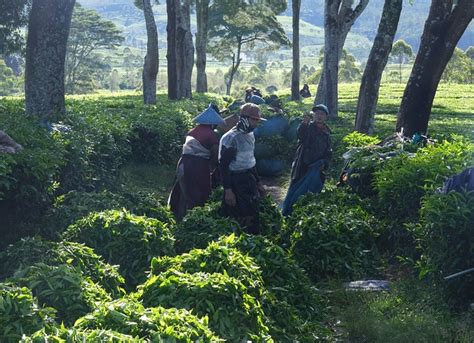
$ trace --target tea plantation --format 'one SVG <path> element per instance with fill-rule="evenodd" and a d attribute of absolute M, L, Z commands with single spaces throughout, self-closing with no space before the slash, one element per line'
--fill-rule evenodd
<path fill-rule="evenodd" d="M 25 148 L 19 154 L 0 154 L 0 342 L 315 342 L 319 341 L 392 342 L 474 342 L 474 272 L 448 281 L 444 276 L 474 267 L 474 193 L 435 193 L 446 178 L 474 164 L 474 86 L 440 84 L 429 125 L 430 143 L 425 145 L 393 141 L 392 145 L 381 147 L 373 144 L 393 134 L 403 85 L 383 85 L 380 92 L 375 138 L 352 132 L 358 85 L 340 85 L 340 118 L 330 122 L 335 153 L 323 193 L 301 197 L 290 216 L 284 219 L 271 196 L 263 199 L 260 210 L 263 233 L 260 237 L 245 234 L 236 222 L 218 215 L 222 190 L 216 189 L 207 205 L 191 210 L 179 224 L 164 204 L 185 134 L 193 126 L 192 118 L 212 101 L 222 108 L 230 105 L 234 99 L 211 94 L 195 95 L 193 100 L 170 101 L 161 93 L 156 106 L 143 106 L 141 95 L 99 96 L 78 96 L 67 98 L 67 114 L 49 130 L 38 126 L 35 119 L 25 115 L 23 98 L 0 98 L 0 127 Z M 275 150 L 261 153 L 279 157 L 288 167 L 295 151 L 295 139 L 288 135 L 256 142 Z M 381 292 L 348 291 L 343 286 L 346 282 L 367 279 L 390 280 L 390 290 Z M 280 93 L 290 124 L 311 107 L 312 99 L 296 102 L 287 101 L 288 93 Z M 342 154 L 352 148 L 353 186 L 335 187 L 343 164 Z"/>

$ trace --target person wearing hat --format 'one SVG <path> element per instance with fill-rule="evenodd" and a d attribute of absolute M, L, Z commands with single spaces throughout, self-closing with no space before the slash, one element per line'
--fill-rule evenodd
<path fill-rule="evenodd" d="M 211 172 L 217 165 L 217 161 L 219 141 L 214 131 L 214 128 L 225 123 L 216 109 L 216 105 L 210 104 L 206 110 L 193 119 L 198 125 L 187 133 L 185 141 L 183 145 L 181 158 L 178 162 L 175 183 L 173 187 L 168 200 L 168 204 L 178 221 L 182 219 L 187 211 L 197 206 L 202 206 L 208 199 L 211 193 Z"/>
<path fill-rule="evenodd" d="M 219 164 L 224 190 L 224 197 L 222 205 L 222 214 L 236 219 L 245 231 L 251 234 L 260 234 L 258 211 L 259 207 L 259 198 L 264 192 L 263 188 L 260 184 L 258 175 L 255 167 L 256 163 L 254 154 L 255 138 L 252 131 L 258 126 L 261 121 L 266 120 L 261 115 L 259 106 L 252 103 L 247 103 L 241 106 L 239 120 L 237 124 L 225 134 L 221 138 L 219 146 Z"/>
<path fill-rule="evenodd" d="M 329 113 L 327 105 L 319 104 L 313 107 L 309 115 L 305 115 L 302 122 L 297 130 L 298 142 L 295 158 L 292 167 L 290 185 L 286 197 L 282 204 L 282 213 L 286 215 L 290 214 L 292 210 L 292 206 L 300 196 L 308 192 L 319 193 L 322 189 L 324 178 L 323 170 L 327 168 L 332 156 L 332 147 L 329 127 L 325 123 Z"/>

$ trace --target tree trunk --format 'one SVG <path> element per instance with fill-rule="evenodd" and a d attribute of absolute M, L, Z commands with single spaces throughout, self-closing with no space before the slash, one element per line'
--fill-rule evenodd
<path fill-rule="evenodd" d="M 238 43 L 237 50 L 237 56 L 233 55 L 232 61 L 232 65 L 229 71 L 229 75 L 228 80 L 224 83 L 226 83 L 226 95 L 230 95 L 233 79 L 240 65 L 241 59 L 240 57 L 242 44 L 241 39 L 240 39 Z"/>
<path fill-rule="evenodd" d="M 179 8 L 177 18 L 176 52 L 177 58 L 177 67 L 178 89 L 178 98 L 191 98 L 192 96 L 191 82 L 193 65 L 194 65 L 194 49 L 190 24 L 190 0 L 181 0 Z"/>
<path fill-rule="evenodd" d="M 67 42 L 75 0 L 33 0 L 29 19 L 26 55 L 25 80 L 25 100 L 27 113 L 39 116 L 42 122 L 46 124 L 50 119 L 55 121 L 57 115 L 63 115 L 65 111 L 64 84 L 64 73 Z"/>
<path fill-rule="evenodd" d="M 325 38 L 324 57 L 323 68 L 314 103 L 323 103 L 328 106 L 331 118 L 338 117 L 338 107 L 337 103 L 338 93 L 338 64 L 347 35 L 355 21 L 367 6 L 369 0 L 359 0 L 359 4 L 352 10 L 353 0 L 325 0 L 325 12 L 324 16 Z"/>
<path fill-rule="evenodd" d="M 178 83 L 177 66 L 176 43 L 177 17 L 177 0 L 167 0 L 167 20 L 168 18 L 167 27 L 167 64 L 168 86 L 168 99 L 178 99 Z"/>
<path fill-rule="evenodd" d="M 403 0 L 385 0 L 384 6 L 376 37 L 369 55 L 362 79 L 359 93 L 355 124 L 355 130 L 367 134 L 372 134 L 374 129 L 374 117 L 378 99 L 379 89 L 383 71 L 387 63 L 391 50 L 399 21 Z"/>
<path fill-rule="evenodd" d="M 207 92 L 208 90 L 206 70 L 206 66 L 207 40 L 208 26 L 209 10 L 209 0 L 196 0 L 196 15 L 197 21 L 196 44 L 196 58 L 197 78 L 196 91 L 202 93 Z"/>
<path fill-rule="evenodd" d="M 459 0 L 455 7 L 452 0 L 432 0 L 429 14 L 425 24 L 418 53 L 407 85 L 405 89 L 398 115 L 396 127 L 397 131 L 403 130 L 404 135 L 411 136 L 415 133 L 426 134 L 433 101 L 442 74 L 452 55 L 458 41 L 474 16 L 474 7 L 471 0 Z"/>
<path fill-rule="evenodd" d="M 300 89 L 300 58 L 299 35 L 299 26 L 300 12 L 301 0 L 293 0 L 292 3 L 293 19 L 292 23 L 293 29 L 293 65 L 291 87 L 291 96 L 292 100 L 300 100 L 299 87 Z"/>
<path fill-rule="evenodd" d="M 157 29 L 150 0 L 142 0 L 144 15 L 146 24 L 147 36 L 147 48 L 142 75 L 143 85 L 143 96 L 145 104 L 156 104 L 156 86 L 159 63 L 158 36 Z"/>

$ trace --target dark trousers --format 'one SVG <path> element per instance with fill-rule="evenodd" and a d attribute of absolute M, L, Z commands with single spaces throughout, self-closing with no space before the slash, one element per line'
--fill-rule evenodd
<path fill-rule="evenodd" d="M 245 231 L 250 234 L 260 234 L 259 219 L 259 196 L 256 178 L 252 172 L 248 171 L 249 172 L 237 173 L 231 173 L 231 188 L 236 198 L 236 206 L 231 206 L 227 205 L 224 199 L 222 205 L 222 215 L 236 219 L 244 230 Z"/>

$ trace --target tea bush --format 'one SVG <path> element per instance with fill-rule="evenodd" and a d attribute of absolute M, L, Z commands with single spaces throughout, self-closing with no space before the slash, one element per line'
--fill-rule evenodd
<path fill-rule="evenodd" d="M 82 192 L 72 191 L 57 197 L 55 203 L 48 211 L 44 218 L 44 228 L 42 232 L 44 236 L 54 239 L 70 225 L 92 212 L 95 212 L 125 208 L 135 215 L 140 215 L 155 218 L 165 223 L 170 224 L 170 228 L 175 225 L 175 221 L 169 208 L 163 205 L 160 198 L 156 194 L 144 192 L 131 192 L 123 191 L 116 193 L 106 190 L 99 192 Z"/>
<path fill-rule="evenodd" d="M 258 300 L 248 294 L 247 287 L 237 279 L 224 274 L 216 273 L 183 273 L 176 270 L 168 270 L 167 272 L 152 276 L 140 287 L 139 299 L 146 307 L 160 306 L 182 308 L 193 311 L 197 316 L 209 316 L 209 327 L 222 338 L 233 341 L 251 340 L 255 342 L 263 342 L 269 339 L 265 316 Z"/>
<path fill-rule="evenodd" d="M 419 264 L 421 276 L 430 276 L 437 285 L 446 292 L 448 302 L 457 306 L 464 307 L 474 301 L 474 273 L 469 273 L 450 280 L 443 280 L 442 278 L 451 274 L 466 270 L 474 266 L 474 192 L 465 193 L 451 192 L 447 194 L 434 194 L 423 197 L 419 224 L 413 227 L 418 246 L 422 254 Z"/>
<path fill-rule="evenodd" d="M 31 289 L 33 293 L 40 303 L 53 308 L 57 310 L 57 320 L 63 321 L 67 324 L 73 324 L 75 320 L 89 312 L 96 307 L 99 302 L 111 300 L 110 295 L 101 287 L 88 278 L 83 276 L 79 271 L 66 265 L 53 266 L 49 266 L 39 262 L 38 264 L 18 270 L 11 279 L 17 283 Z"/>
<path fill-rule="evenodd" d="M 37 236 L 33 238 L 24 238 L 11 245 L 4 251 L 0 253 L 0 280 L 13 276 L 17 270 L 39 263 L 43 263 L 52 266 L 67 265 L 74 268 L 85 276 L 101 286 L 108 292 L 115 297 L 121 297 L 124 293 L 123 286 L 125 281 L 118 271 L 117 267 L 108 264 L 90 248 L 78 243 L 65 241 L 57 242 L 51 242 L 43 240 Z"/>
<path fill-rule="evenodd" d="M 95 329 L 93 330 L 84 330 L 73 328 L 67 328 L 63 326 L 61 327 L 56 327 L 49 329 L 43 329 L 21 339 L 21 343 L 61 343 L 65 342 L 76 343 L 90 342 L 103 343 L 145 343 L 148 341 L 143 339 L 123 334 L 110 330 Z"/>
<path fill-rule="evenodd" d="M 355 277 L 368 276 L 373 274 L 379 262 L 376 241 L 381 231 L 377 220 L 361 206 L 362 201 L 355 195 L 347 194 L 341 190 L 336 190 L 320 194 L 309 194 L 296 204 L 294 212 L 290 217 L 287 224 L 291 232 L 291 241 L 290 252 L 293 258 L 305 269 L 312 280 L 316 282 L 331 278 L 349 279 Z"/>
<path fill-rule="evenodd" d="M 312 342 L 325 339 L 332 340 L 332 335 L 322 322 L 325 315 L 325 301 L 323 296 L 319 294 L 305 273 L 292 258 L 288 256 L 287 252 L 264 237 L 244 234 L 238 236 L 232 235 L 221 238 L 215 243 L 223 249 L 238 249 L 245 255 L 250 256 L 259 268 L 265 289 L 262 298 L 262 304 L 265 314 L 269 320 L 269 328 L 271 336 L 276 342 L 287 341 Z"/>
<path fill-rule="evenodd" d="M 18 342 L 21 338 L 23 334 L 28 335 L 46 326 L 53 325 L 55 314 L 53 309 L 49 308 L 43 308 L 38 305 L 37 300 L 33 296 L 30 289 L 9 283 L 0 283 L 0 341 L 5 342 Z"/>
<path fill-rule="evenodd" d="M 375 178 L 374 183 L 379 197 L 381 210 L 400 221 L 405 221 L 416 218 L 420 205 L 420 199 L 428 189 L 441 186 L 445 177 L 458 173 L 465 167 L 474 163 L 474 145 L 466 139 L 459 136 L 453 136 L 452 140 L 428 146 L 419 150 L 415 156 L 411 158 L 404 154 L 394 157 L 386 163 L 382 169 L 375 172 Z"/>
<path fill-rule="evenodd" d="M 188 343 L 197 342 L 220 342 L 224 341 L 218 337 L 208 328 L 208 317 L 199 318 L 195 316 L 189 311 L 182 309 L 171 308 L 167 309 L 160 307 L 145 308 L 143 305 L 131 299 L 124 298 L 111 302 L 101 304 L 91 313 L 77 320 L 75 324 L 75 328 L 83 329 L 110 329 L 125 334 L 146 339 L 153 342 L 168 341 Z"/>
<path fill-rule="evenodd" d="M 174 255 L 174 240 L 168 224 L 163 223 L 156 219 L 140 216 L 136 216 L 125 210 L 113 210 L 102 212 L 94 212 L 70 226 L 63 234 L 63 239 L 81 242 L 93 248 L 96 252 L 104 257 L 107 262 L 120 265 L 119 269 L 130 287 L 145 280 L 145 273 L 149 268 L 151 258 L 155 256 Z"/>
<path fill-rule="evenodd" d="M 23 146 L 23 150 L 15 154 L 2 153 L 0 161 L 0 233 L 4 238 L 2 243 L 7 243 L 15 240 L 19 236 L 32 233 L 31 222 L 37 219 L 52 201 L 54 192 L 57 187 L 56 180 L 61 168 L 65 165 L 64 147 L 54 141 L 53 135 L 37 125 L 36 118 L 30 117 L 23 113 L 23 109 L 18 105 L 10 110 L 20 112 L 17 116 L 8 112 L 10 108 L 4 109 L 0 106 L 0 127 L 12 137 L 15 141 Z"/>
<path fill-rule="evenodd" d="M 189 251 L 195 248 L 205 248 L 209 242 L 217 239 L 223 235 L 227 235 L 233 232 L 240 232 L 240 227 L 238 223 L 231 219 L 222 217 L 218 214 L 221 204 L 218 202 L 210 202 L 201 207 L 197 207 L 190 210 L 178 225 L 174 233 L 176 240 L 175 248 L 177 253 L 181 253 Z"/>
<path fill-rule="evenodd" d="M 152 259 L 151 268 L 151 272 L 154 276 L 172 269 L 180 272 L 189 273 L 205 272 L 206 273 L 220 273 L 228 275 L 239 280 L 246 286 L 249 293 L 258 299 L 262 296 L 263 284 L 261 273 L 258 266 L 251 257 L 245 255 L 235 248 L 224 245 L 219 242 L 212 241 L 205 249 L 194 249 L 187 253 L 182 254 L 175 257 L 160 257 Z"/>

